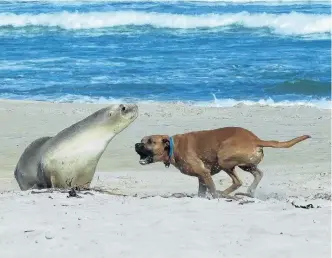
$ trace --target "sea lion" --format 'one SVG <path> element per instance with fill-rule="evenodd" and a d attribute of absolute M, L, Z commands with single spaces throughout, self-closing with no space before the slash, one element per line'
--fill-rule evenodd
<path fill-rule="evenodd" d="M 16 166 L 14 174 L 19 186 L 21 190 L 52 188 L 62 188 L 66 189 L 74 187 L 81 187 L 88 188 L 93 178 L 98 163 L 101 156 L 112 139 L 123 130 L 129 126 L 138 116 L 138 109 L 137 105 L 130 105 L 116 104 L 101 109 L 82 120 L 66 128 L 54 136 L 41 137 L 33 141 L 23 152 Z"/>

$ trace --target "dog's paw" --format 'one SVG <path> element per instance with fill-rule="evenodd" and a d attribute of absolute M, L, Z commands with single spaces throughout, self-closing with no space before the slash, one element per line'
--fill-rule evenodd
<path fill-rule="evenodd" d="M 254 198 L 253 194 L 249 193 L 237 192 L 239 193 L 235 193 L 234 196 L 239 196 L 237 195 L 249 197 L 251 198 Z"/>
<path fill-rule="evenodd" d="M 233 200 L 239 200 L 241 199 L 235 196 L 233 196 L 226 194 L 222 191 L 216 191 L 216 193 L 217 197 L 215 198 L 223 198 Z"/>

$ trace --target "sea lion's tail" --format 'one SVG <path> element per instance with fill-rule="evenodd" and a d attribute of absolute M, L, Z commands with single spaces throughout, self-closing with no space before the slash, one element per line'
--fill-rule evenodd
<path fill-rule="evenodd" d="M 311 136 L 307 135 L 302 135 L 304 136 L 297 137 L 291 140 L 283 142 L 275 141 L 270 141 L 258 140 L 257 142 L 257 146 L 260 147 L 264 147 L 281 148 L 289 148 L 296 144 L 309 138 L 311 138 Z"/>

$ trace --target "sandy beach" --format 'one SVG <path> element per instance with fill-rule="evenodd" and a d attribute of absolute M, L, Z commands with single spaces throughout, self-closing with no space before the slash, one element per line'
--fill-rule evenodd
<path fill-rule="evenodd" d="M 49 257 L 71 256 L 76 257 L 190 257 L 291 257 L 315 257 L 326 258 L 331 256 L 331 110 L 300 106 L 287 107 L 249 106 L 240 105 L 228 108 L 200 107 L 181 104 L 139 104 L 139 117 L 132 125 L 112 140 L 99 163 L 93 184 L 119 194 L 131 195 L 131 197 L 111 196 L 95 192 L 91 195 L 81 195 L 82 198 L 68 198 L 66 193 L 36 194 L 20 191 L 13 176 L 13 172 L 18 159 L 26 146 L 35 139 L 42 136 L 51 136 L 106 105 L 32 102 L 0 100 L 1 131 L 0 166 L 0 257 L 33 257 L 45 255 Z M 210 129 L 225 126 L 241 126 L 251 130 L 264 140 L 287 140 L 307 133 L 313 137 L 288 149 L 264 149 L 265 157 L 260 167 L 265 173 L 262 181 L 257 190 L 257 197 L 254 202 L 241 205 L 234 201 L 201 199 L 197 198 L 163 198 L 159 196 L 143 199 L 133 196 L 158 195 L 177 193 L 197 194 L 197 179 L 183 175 L 173 167 L 165 168 L 161 163 L 142 167 L 138 162 L 139 158 L 134 150 L 134 144 L 147 134 L 172 134 L 204 129 Z M 232 181 L 222 172 L 213 177 L 219 191 L 225 189 Z M 239 190 L 246 190 L 252 179 L 251 175 L 238 169 L 239 175 L 245 184 Z M 314 204 L 314 209 L 294 208 L 292 201 L 297 204 Z"/>

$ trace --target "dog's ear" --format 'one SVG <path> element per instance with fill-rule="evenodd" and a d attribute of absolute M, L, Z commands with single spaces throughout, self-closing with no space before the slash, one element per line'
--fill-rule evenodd
<path fill-rule="evenodd" d="M 168 149 L 170 145 L 170 142 L 168 138 L 163 138 L 162 141 L 164 145 L 165 149 Z"/>

